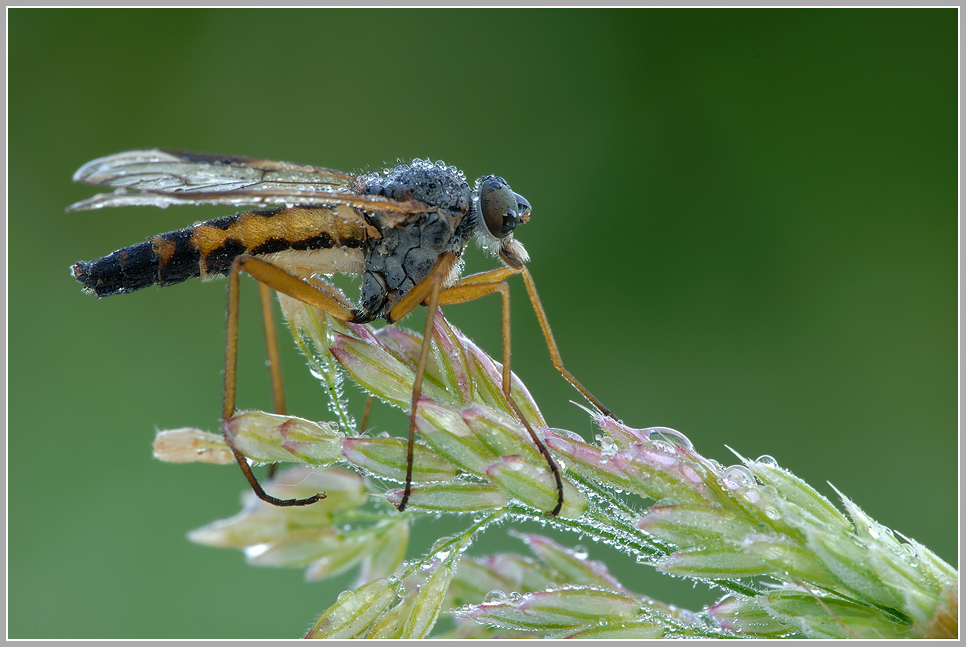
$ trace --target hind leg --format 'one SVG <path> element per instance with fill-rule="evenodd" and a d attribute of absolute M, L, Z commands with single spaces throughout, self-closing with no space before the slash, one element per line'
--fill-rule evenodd
<path fill-rule="evenodd" d="M 343 321 L 351 320 L 353 316 L 352 310 L 332 293 L 319 286 L 308 283 L 267 262 L 251 256 L 242 255 L 236 258 L 229 273 L 225 375 L 222 419 L 227 420 L 234 416 L 237 372 L 237 355 L 240 291 L 239 272 L 245 272 L 259 281 L 275 408 L 277 412 L 283 413 L 285 406 L 278 356 L 277 340 L 271 306 L 271 289 L 275 290 L 314 306 Z M 308 505 L 326 497 L 323 492 L 304 499 L 280 499 L 266 493 L 252 471 L 247 459 L 232 445 L 230 440 L 225 436 L 226 441 L 242 471 L 256 495 L 262 500 L 277 506 L 297 506 Z"/>

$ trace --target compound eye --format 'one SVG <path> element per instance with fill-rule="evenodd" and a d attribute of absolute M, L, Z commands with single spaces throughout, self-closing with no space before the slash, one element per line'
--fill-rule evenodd
<path fill-rule="evenodd" d="M 479 186 L 479 205 L 481 214 L 488 230 L 495 238 L 502 239 L 510 235 L 519 222 L 525 222 L 529 216 L 530 206 L 524 198 L 514 193 L 503 179 L 497 176 L 487 176 L 481 179 Z"/>

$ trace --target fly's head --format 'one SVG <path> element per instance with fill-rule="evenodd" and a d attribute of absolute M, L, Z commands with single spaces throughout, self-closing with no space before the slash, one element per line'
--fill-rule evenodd
<path fill-rule="evenodd" d="M 484 248 L 499 256 L 504 263 L 513 268 L 520 268 L 530 259 L 522 244 L 514 239 L 513 234 L 516 226 L 529 220 L 531 207 L 527 200 L 520 195 L 512 191 L 508 183 L 501 177 L 490 175 L 477 180 L 473 196 L 477 214 L 477 227 L 478 239 Z"/>

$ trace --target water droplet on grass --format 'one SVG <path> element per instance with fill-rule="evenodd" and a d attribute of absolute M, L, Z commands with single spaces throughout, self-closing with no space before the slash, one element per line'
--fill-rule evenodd
<path fill-rule="evenodd" d="M 721 477 L 721 484 L 727 489 L 732 491 L 751 487 L 755 485 L 755 480 L 751 473 L 746 467 L 739 465 L 735 465 L 725 469 Z"/>
<path fill-rule="evenodd" d="M 496 589 L 490 591 L 484 596 L 483 600 L 483 604 L 491 604 L 502 603 L 507 601 L 507 594 L 501 590 Z"/>
<path fill-rule="evenodd" d="M 682 433 L 674 429 L 665 427 L 652 427 L 644 430 L 648 435 L 649 439 L 653 441 L 661 440 L 689 449 L 693 448 L 691 441 Z"/>

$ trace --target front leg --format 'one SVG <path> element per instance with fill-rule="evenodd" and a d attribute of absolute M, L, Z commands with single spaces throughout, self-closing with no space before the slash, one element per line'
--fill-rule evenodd
<path fill-rule="evenodd" d="M 539 437 L 516 403 L 511 393 L 511 340 L 509 287 L 504 279 L 520 271 L 513 268 L 501 268 L 491 271 L 469 276 L 441 292 L 439 300 L 440 304 L 453 304 L 469 302 L 495 292 L 501 295 L 501 323 L 503 351 L 502 390 L 507 403 L 525 427 L 532 441 L 547 463 L 555 481 L 557 500 L 555 507 L 549 512 L 549 516 L 556 516 L 561 510 L 564 500 L 563 482 L 559 467 L 544 443 Z"/>

